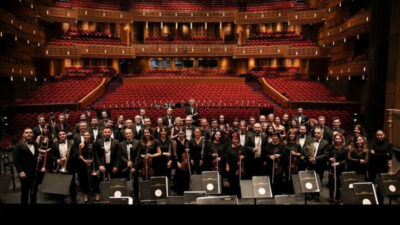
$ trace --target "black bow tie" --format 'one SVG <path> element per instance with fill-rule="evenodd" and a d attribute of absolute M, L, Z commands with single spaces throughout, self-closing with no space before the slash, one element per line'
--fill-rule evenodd
<path fill-rule="evenodd" d="M 133 145 L 133 141 L 129 142 L 126 143 L 129 144 Z"/>
<path fill-rule="evenodd" d="M 105 142 L 109 142 L 110 140 L 110 138 L 105 138 Z"/>
<path fill-rule="evenodd" d="M 30 145 L 33 145 L 34 143 L 34 141 L 33 140 L 25 142 Z"/>
<path fill-rule="evenodd" d="M 319 143 L 319 140 L 316 140 L 313 142 L 318 143 Z"/>
<path fill-rule="evenodd" d="M 302 138 L 306 137 L 304 136 L 306 135 L 301 135 L 300 133 L 299 137 Z"/>
<path fill-rule="evenodd" d="M 65 140 L 63 141 L 59 140 L 61 141 L 58 143 L 63 144 L 67 143 L 66 142 Z"/>
<path fill-rule="evenodd" d="M 92 128 L 93 130 L 97 130 L 99 128 Z"/>

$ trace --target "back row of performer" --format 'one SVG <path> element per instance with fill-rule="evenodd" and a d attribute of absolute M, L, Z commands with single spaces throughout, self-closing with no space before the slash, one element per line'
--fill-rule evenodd
<path fill-rule="evenodd" d="M 142 114 L 135 117 L 135 121 L 119 116 L 116 125 L 103 111 L 101 120 L 95 117 L 86 122 L 86 115 L 82 113 L 81 120 L 72 131 L 65 122 L 65 115 L 60 113 L 58 123 L 47 124 L 44 117 L 39 116 L 37 127 L 24 129 L 23 141 L 15 146 L 14 161 L 23 185 L 21 199 L 22 203 L 27 203 L 29 190 L 33 190 L 31 200 L 36 201 L 36 175 L 40 168 L 49 172 L 65 171 L 73 175 L 78 174 L 79 185 L 84 195 L 84 202 L 88 201 L 89 186 L 96 194 L 96 200 L 100 200 L 99 182 L 105 178 L 128 178 L 134 181 L 134 197 L 138 198 L 138 178 L 148 179 L 152 176 L 167 176 L 174 181 L 174 188 L 178 195 L 189 189 L 190 176 L 205 171 L 216 170 L 229 180 L 230 188 L 226 192 L 240 195 L 239 179 L 249 179 L 253 176 L 268 175 L 271 179 L 273 194 L 292 193 L 291 175 L 303 170 L 315 170 L 323 181 L 324 171 L 329 170 L 330 201 L 340 200 L 340 174 L 345 171 L 353 171 L 364 175 L 366 179 L 375 182 L 378 173 L 387 173 L 391 165 L 392 145 L 385 140 L 385 134 L 380 130 L 376 132 L 376 138 L 368 145 L 365 133 L 361 125 L 356 125 L 349 136 L 342 128 L 339 117 L 332 120 L 332 129 L 325 125 L 325 118 L 321 115 L 316 122 L 303 114 L 302 108 L 288 123 L 285 114 L 283 123 L 278 116 L 270 114 L 266 117 L 261 115 L 258 123 L 253 116 L 248 122 L 236 120 L 230 125 L 225 122 L 223 115 L 209 122 L 204 118 L 199 119 L 198 108 L 186 109 L 187 115 L 184 119 L 172 116 L 173 110 L 168 108 L 166 117 L 157 118 L 157 125 L 153 127 L 150 118 Z M 70 189 L 72 201 L 77 198 L 74 181 Z M 175 175 L 171 177 L 171 169 L 175 169 Z M 39 159 L 28 162 L 28 158 Z M 318 201 L 320 195 L 315 196 Z"/>

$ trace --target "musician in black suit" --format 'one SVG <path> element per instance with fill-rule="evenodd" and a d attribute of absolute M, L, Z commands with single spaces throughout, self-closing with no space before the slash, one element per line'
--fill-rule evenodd
<path fill-rule="evenodd" d="M 38 161 L 39 153 L 38 145 L 36 143 L 33 138 L 33 132 L 31 128 L 26 128 L 23 132 L 23 140 L 14 146 L 13 155 L 13 160 L 19 176 L 21 183 L 21 204 L 28 204 L 29 199 L 30 197 L 30 204 L 36 204 L 37 192 L 37 187 L 38 181 L 34 182 L 35 177 L 35 173 L 38 167 L 37 165 Z M 33 184 L 36 183 L 36 185 Z"/>
<path fill-rule="evenodd" d="M 107 127 L 111 129 L 111 136 L 109 136 L 113 139 L 119 140 L 120 139 L 120 135 L 119 130 L 120 129 L 114 128 L 114 124 L 113 120 L 109 119 L 106 124 L 106 128 Z"/>
<path fill-rule="evenodd" d="M 169 128 L 170 130 L 174 125 L 175 117 L 172 115 L 173 111 L 173 109 L 172 108 L 168 108 L 167 111 L 167 115 L 162 118 L 163 120 L 163 125 Z"/>
<path fill-rule="evenodd" d="M 133 126 L 134 139 L 139 140 L 140 140 L 143 134 L 143 129 L 144 127 L 142 123 L 141 117 L 138 115 L 136 115 L 135 118 L 135 124 Z"/>
<path fill-rule="evenodd" d="M 305 169 L 308 165 L 308 163 L 304 154 L 306 148 L 309 144 L 313 142 L 313 138 L 311 136 L 307 135 L 307 127 L 304 123 L 302 126 L 301 124 L 299 128 L 298 141 L 301 148 L 301 152 L 302 156 L 300 157 L 299 170 L 305 170 Z"/>
<path fill-rule="evenodd" d="M 206 140 L 209 141 L 211 140 L 211 132 L 209 126 L 208 128 L 208 123 L 206 118 L 202 118 L 201 120 L 200 118 L 200 127 L 199 127 L 201 131 L 201 136 L 205 137 Z"/>
<path fill-rule="evenodd" d="M 249 140 L 247 145 L 248 151 L 250 155 L 247 159 L 247 164 L 252 166 L 249 170 L 250 174 L 253 176 L 266 175 L 266 162 L 264 157 L 265 155 L 266 147 L 268 143 L 267 138 L 265 135 L 261 134 L 261 126 L 259 123 L 255 123 L 253 128 L 254 130 L 254 135 L 249 136 Z"/>
<path fill-rule="evenodd" d="M 332 133 L 331 129 L 327 126 L 326 125 L 326 118 L 323 116 L 319 116 L 318 119 L 318 125 L 321 129 L 322 133 L 322 138 L 328 142 L 328 143 L 332 143 Z M 315 132 L 312 133 L 315 134 Z"/>
<path fill-rule="evenodd" d="M 99 122 L 97 117 L 93 117 L 91 120 L 91 123 L 89 129 L 88 129 L 90 133 L 93 140 L 93 141 L 97 141 L 98 138 L 101 138 L 102 133 L 102 129 L 99 126 Z"/>
<path fill-rule="evenodd" d="M 192 125 L 193 119 L 192 121 L 192 117 L 193 116 L 189 115 L 187 117 L 186 115 L 185 123 L 185 127 L 184 125 L 183 130 L 185 133 L 185 138 L 189 141 L 194 138 L 194 131 L 196 127 Z"/>
<path fill-rule="evenodd" d="M 119 115 L 118 118 L 117 123 L 114 125 L 113 130 L 114 132 L 118 134 L 118 137 L 113 137 L 116 139 L 120 141 L 120 142 L 123 141 L 124 137 L 124 133 L 123 132 L 125 128 L 125 122 L 124 117 L 123 115 Z"/>
<path fill-rule="evenodd" d="M 240 120 L 238 135 L 240 141 L 240 145 L 247 147 L 250 141 L 251 141 L 251 136 L 252 138 L 253 134 L 247 131 L 247 125 L 245 121 L 243 119 L 241 122 Z"/>
<path fill-rule="evenodd" d="M 323 175 L 325 170 L 327 167 L 327 162 L 329 155 L 330 144 L 324 139 L 322 137 L 322 128 L 318 127 L 314 129 L 314 138 L 313 142 L 309 143 L 309 144 L 306 149 L 307 155 L 306 153 L 306 158 L 309 164 L 308 165 L 309 170 L 315 170 L 316 172 L 320 177 L 320 179 L 322 184 L 323 179 Z M 319 193 L 315 196 L 316 200 L 319 200 Z M 308 154 L 311 152 L 313 154 Z"/>
<path fill-rule="evenodd" d="M 130 179 L 132 174 L 133 180 L 133 184 L 134 196 L 136 200 L 138 200 L 139 192 L 139 187 L 138 174 L 140 159 L 139 145 L 139 141 L 133 139 L 133 131 L 129 128 L 124 130 L 126 139 L 120 143 L 121 150 L 121 154 L 120 171 L 121 177 L 125 177 Z"/>
<path fill-rule="evenodd" d="M 88 129 L 87 122 L 85 121 L 81 121 L 79 124 L 79 132 L 75 133 L 73 137 L 74 142 L 80 144 L 78 143 L 82 143 L 84 140 L 84 135 L 83 137 L 84 132 L 88 131 Z M 92 136 L 91 137 L 91 141 L 93 142 L 94 140 Z"/>
<path fill-rule="evenodd" d="M 199 108 L 194 104 L 196 103 L 194 99 L 190 99 L 189 102 L 189 106 L 187 107 L 185 107 L 185 115 L 192 115 L 193 123 L 196 126 L 198 126 L 198 121 L 200 117 Z"/>
<path fill-rule="evenodd" d="M 106 127 L 107 122 L 110 118 L 109 113 L 108 114 L 107 109 L 106 111 L 105 109 L 101 111 L 101 120 L 99 122 L 99 126 L 102 130 L 105 126 Z"/>
<path fill-rule="evenodd" d="M 341 124 L 341 122 L 339 118 L 338 117 L 334 117 L 332 120 L 332 127 L 333 128 L 329 129 L 329 137 L 330 137 L 332 141 L 334 135 L 338 134 L 336 133 L 340 133 L 345 137 L 346 137 L 346 133 L 345 130 L 344 130 L 340 128 Z"/>
<path fill-rule="evenodd" d="M 55 126 L 55 131 L 57 135 L 59 131 L 62 130 L 66 131 L 67 135 L 67 137 L 69 140 L 73 139 L 73 135 L 68 123 L 66 119 L 66 115 L 64 113 L 60 113 L 58 117 L 58 121 L 56 125 Z"/>
<path fill-rule="evenodd" d="M 99 169 L 107 178 L 109 174 L 111 178 L 117 177 L 117 173 L 118 173 L 121 160 L 121 151 L 120 146 L 118 140 L 111 138 L 111 134 L 112 130 L 109 126 L 103 129 L 103 137 L 97 140 L 94 145 L 94 152 L 98 155 L 99 163 Z"/>
<path fill-rule="evenodd" d="M 307 116 L 303 114 L 303 109 L 301 107 L 299 108 L 298 109 L 297 115 L 296 113 L 293 117 L 293 119 L 295 119 L 298 123 L 299 125 L 306 124 L 308 120 L 308 116 Z"/>
<path fill-rule="evenodd" d="M 77 172 L 77 168 L 78 152 L 75 144 L 73 140 L 67 140 L 67 135 L 65 131 L 61 130 L 58 134 L 58 141 L 54 142 L 51 148 L 51 154 L 53 161 L 58 165 L 55 167 L 61 169 L 65 167 L 66 171 L 60 171 L 69 174 L 73 176 L 69 191 L 70 193 L 70 198 L 72 203 L 76 203 L 77 191 L 76 193 L 75 174 Z"/>
<path fill-rule="evenodd" d="M 80 116 L 80 120 L 79 122 L 75 124 L 74 129 L 74 134 L 79 133 L 80 131 L 80 123 L 83 122 L 88 122 L 86 116 L 86 114 L 82 113 Z"/>
<path fill-rule="evenodd" d="M 40 115 L 36 118 L 38 118 L 38 125 L 36 126 L 32 129 L 33 131 L 34 139 L 36 140 L 37 137 L 42 134 L 42 131 L 45 126 L 49 129 L 49 131 L 50 133 L 52 129 L 47 125 L 46 125 L 46 121 L 44 116 L 42 115 Z M 51 132 L 50 135 L 51 137 Z"/>

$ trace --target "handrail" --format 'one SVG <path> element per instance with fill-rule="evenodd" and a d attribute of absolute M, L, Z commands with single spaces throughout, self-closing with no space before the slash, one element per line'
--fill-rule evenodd
<path fill-rule="evenodd" d="M 264 78 L 259 79 L 261 80 L 262 86 L 264 91 L 266 95 L 270 97 L 276 101 L 281 105 L 285 107 L 288 107 L 289 105 L 289 100 L 288 98 L 284 96 L 270 85 L 268 83 Z"/>
<path fill-rule="evenodd" d="M 80 100 L 79 101 L 80 108 L 84 108 L 88 105 L 89 105 L 99 97 L 104 94 L 105 90 L 105 88 L 106 78 L 103 78 L 100 84 L 94 89 Z"/>

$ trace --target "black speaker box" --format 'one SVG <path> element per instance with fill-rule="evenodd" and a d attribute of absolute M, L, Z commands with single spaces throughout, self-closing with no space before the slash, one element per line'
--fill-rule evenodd
<path fill-rule="evenodd" d="M 386 196 L 394 197 L 395 196 L 400 196 L 400 179 L 396 176 L 398 175 L 394 174 L 383 173 L 378 177 L 378 181 L 379 187 L 383 194 Z"/>
<path fill-rule="evenodd" d="M 299 171 L 298 175 L 300 180 L 301 189 L 302 193 L 319 193 L 321 190 L 320 185 L 320 181 L 318 181 L 319 177 L 316 173 L 315 171 Z"/>
<path fill-rule="evenodd" d="M 360 205 L 377 205 L 379 204 L 376 193 L 374 184 L 370 182 L 364 182 L 360 183 L 355 183 L 353 184 L 354 188 L 354 194 L 355 204 Z"/>
<path fill-rule="evenodd" d="M 67 196 L 69 193 L 69 189 L 72 181 L 73 175 L 67 174 L 46 173 L 45 173 L 44 177 L 39 189 L 40 192 L 48 194 L 54 194 Z"/>
<path fill-rule="evenodd" d="M 202 174 L 202 189 L 204 192 L 205 190 L 207 194 L 221 194 L 222 185 L 221 184 L 221 178 L 218 172 L 216 171 L 203 171 Z"/>

